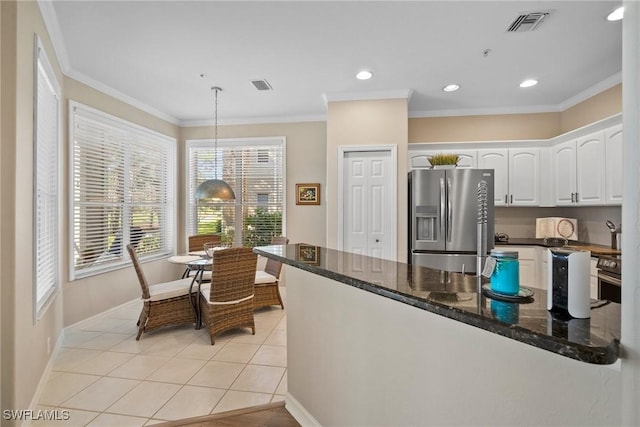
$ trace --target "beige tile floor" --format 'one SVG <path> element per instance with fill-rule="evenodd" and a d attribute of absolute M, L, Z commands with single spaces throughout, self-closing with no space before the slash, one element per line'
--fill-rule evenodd
<path fill-rule="evenodd" d="M 144 334 L 139 342 L 135 340 L 137 320 L 142 302 L 135 300 L 97 317 L 66 329 L 62 345 L 55 354 L 52 369 L 40 398 L 38 410 L 68 410 L 69 419 L 65 421 L 33 421 L 31 425 L 82 426 L 140 426 L 215 413 L 283 400 L 287 391 L 286 314 L 280 307 L 263 308 L 255 311 L 256 334 L 252 335 L 249 329 L 237 329 L 217 336 L 215 345 L 211 347 L 208 333 L 203 329 L 198 331 L 187 325 L 162 329 Z M 281 293 L 286 305 L 286 288 L 281 288 Z"/>

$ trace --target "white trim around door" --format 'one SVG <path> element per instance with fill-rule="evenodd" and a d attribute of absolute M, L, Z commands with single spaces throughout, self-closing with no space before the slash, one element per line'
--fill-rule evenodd
<path fill-rule="evenodd" d="M 338 191 L 337 204 L 337 209 L 338 249 L 343 251 L 344 245 L 344 215 L 345 211 L 344 200 L 344 192 L 345 178 L 344 174 L 345 160 L 348 153 L 361 152 L 370 152 L 389 153 L 390 157 L 391 177 L 392 180 L 390 188 L 391 192 L 389 199 L 397 202 L 397 145 L 393 144 L 385 145 L 347 145 L 338 147 L 338 180 L 337 187 Z M 389 254 L 389 260 L 396 260 L 397 256 L 397 216 L 398 214 L 397 203 L 393 203 L 390 209 L 390 221 L 393 225 L 390 229 L 390 233 L 388 241 L 391 243 Z"/>

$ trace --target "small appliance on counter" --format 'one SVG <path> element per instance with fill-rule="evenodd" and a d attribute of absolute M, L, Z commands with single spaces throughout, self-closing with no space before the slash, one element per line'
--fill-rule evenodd
<path fill-rule="evenodd" d="M 616 226 L 611 220 L 607 220 L 605 223 L 609 229 L 611 234 L 611 248 L 617 250 L 621 250 L 621 226 Z"/>
<path fill-rule="evenodd" d="M 536 238 L 563 238 L 569 240 L 578 240 L 578 230 L 577 219 L 560 217 L 547 217 L 545 218 L 536 218 Z"/>
<path fill-rule="evenodd" d="M 508 243 L 509 241 L 509 237 L 507 233 L 495 233 L 494 238 L 494 242 L 497 243 Z"/>
<path fill-rule="evenodd" d="M 547 295 L 547 307 L 550 312 L 560 318 L 578 318 L 582 319 L 590 317 L 590 252 L 563 248 L 550 248 L 548 252 L 549 272 L 549 280 L 550 286 Z"/>

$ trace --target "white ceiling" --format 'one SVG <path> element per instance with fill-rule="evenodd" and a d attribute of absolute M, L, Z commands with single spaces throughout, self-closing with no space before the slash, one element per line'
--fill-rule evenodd
<path fill-rule="evenodd" d="M 180 125 L 211 123 L 213 114 L 212 85 L 223 87 L 219 97 L 219 123 L 229 123 L 324 119 L 326 112 L 325 100 L 382 97 L 410 93 L 409 108 L 410 117 L 521 112 L 559 111 L 621 81 L 621 22 L 608 23 L 604 16 L 622 2 L 618 1 L 297 1 L 293 2 L 273 1 L 67 1 L 39 2 L 65 74 Z M 506 29 L 520 13 L 536 11 L 552 12 L 534 32 L 506 33 Z M 258 92 L 249 81 L 266 78 L 274 91 Z M 374 79 L 358 82 L 354 76 L 361 69 L 372 70 Z M 523 90 L 517 85 L 526 78 L 537 78 L 539 85 Z M 445 93 L 440 89 L 451 82 L 462 86 L 457 92 Z M 485 57 L 482 52 L 488 48 L 492 51 Z"/>

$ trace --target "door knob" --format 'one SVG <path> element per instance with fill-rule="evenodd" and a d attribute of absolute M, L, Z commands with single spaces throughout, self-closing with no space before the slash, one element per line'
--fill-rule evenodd
<path fill-rule="evenodd" d="M 378 243 L 379 241 L 379 239 L 375 239 L 375 242 Z"/>

